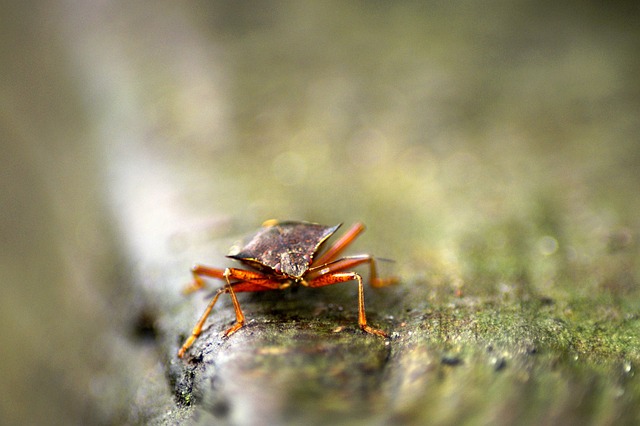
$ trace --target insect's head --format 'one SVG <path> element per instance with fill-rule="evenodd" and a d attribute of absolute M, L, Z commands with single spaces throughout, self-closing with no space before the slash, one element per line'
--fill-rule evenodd
<path fill-rule="evenodd" d="M 296 280 L 301 279 L 308 269 L 311 259 L 306 255 L 302 253 L 288 251 L 280 254 L 280 261 L 275 269 L 277 273 L 280 273 Z"/>

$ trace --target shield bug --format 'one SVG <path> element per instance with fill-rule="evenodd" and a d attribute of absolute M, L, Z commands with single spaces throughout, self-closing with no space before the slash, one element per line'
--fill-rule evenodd
<path fill-rule="evenodd" d="M 248 240 L 243 247 L 232 249 L 228 257 L 243 263 L 248 269 L 231 268 L 221 269 L 195 264 L 191 270 L 194 279 L 186 291 L 190 292 L 200 289 L 204 286 L 203 276 L 225 281 L 225 285 L 217 290 L 192 332 L 178 352 L 178 357 L 182 358 L 201 333 L 204 324 L 221 294 L 228 293 L 232 300 L 237 322 L 223 333 L 226 338 L 244 326 L 245 319 L 235 293 L 277 290 L 283 290 L 293 286 L 319 287 L 351 281 L 358 282 L 358 323 L 360 328 L 367 333 L 388 338 L 388 333 L 368 326 L 365 314 L 363 283 L 361 275 L 349 270 L 361 264 L 370 264 L 370 282 L 373 287 L 382 287 L 397 282 L 395 278 L 381 279 L 377 276 L 376 261 L 371 255 L 364 255 L 341 257 L 341 253 L 350 245 L 365 228 L 363 224 L 356 223 L 328 249 L 319 255 L 322 246 L 336 231 L 341 225 L 325 226 L 308 222 L 288 221 L 280 222 L 271 220 L 264 223 L 262 228 Z"/>

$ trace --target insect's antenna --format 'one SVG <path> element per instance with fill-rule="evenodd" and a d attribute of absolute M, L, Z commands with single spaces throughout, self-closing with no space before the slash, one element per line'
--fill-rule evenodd
<path fill-rule="evenodd" d="M 346 259 L 352 259 L 365 258 L 370 256 L 364 255 L 360 256 L 354 256 L 342 257 L 331 261 L 327 263 L 320 264 L 309 268 L 308 271 L 313 271 L 325 268 L 341 261 L 343 261 Z"/>
<path fill-rule="evenodd" d="M 368 255 L 354 255 L 352 256 L 347 256 L 336 259 L 326 263 L 314 266 L 309 268 L 309 271 L 314 271 L 325 268 L 339 262 L 346 260 L 369 259 L 373 261 L 379 261 L 395 263 L 395 260 L 386 258 L 380 258 Z"/>

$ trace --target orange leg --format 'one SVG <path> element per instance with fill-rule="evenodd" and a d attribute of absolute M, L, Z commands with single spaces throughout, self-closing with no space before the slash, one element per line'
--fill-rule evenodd
<path fill-rule="evenodd" d="M 365 332 L 383 337 L 388 337 L 387 333 L 381 330 L 372 328 L 367 324 L 365 311 L 364 298 L 364 293 L 362 279 L 359 274 L 352 272 L 330 272 L 320 276 L 308 282 L 308 287 L 320 287 L 345 282 L 355 280 L 358 282 L 358 306 L 359 310 L 358 317 L 358 322 L 361 329 Z"/>
<path fill-rule="evenodd" d="M 224 332 L 224 337 L 228 337 L 230 335 L 234 333 L 244 325 L 245 317 L 241 309 L 233 288 L 229 280 L 230 268 L 225 271 L 225 277 L 227 281 L 227 285 L 226 288 L 230 295 L 233 303 L 236 316 L 236 323 L 231 327 Z"/>
<path fill-rule="evenodd" d="M 189 349 L 201 333 L 203 325 L 210 314 L 212 310 L 220 295 L 225 292 L 225 288 L 218 290 L 213 298 L 208 305 L 200 319 L 194 327 L 190 336 L 185 342 L 178 352 L 178 357 L 182 358 L 187 350 Z"/>
<path fill-rule="evenodd" d="M 249 271 L 233 268 L 228 268 L 223 271 L 216 269 L 199 266 L 192 269 L 196 281 L 203 281 L 199 274 L 217 278 L 224 278 L 227 282 L 225 286 L 217 291 L 205 310 L 201 317 L 194 327 L 192 332 L 178 352 L 178 357 L 182 358 L 187 350 L 191 347 L 201 333 L 204 325 L 220 295 L 223 293 L 229 293 L 233 303 L 236 316 L 236 323 L 224 332 L 224 337 L 227 337 L 235 332 L 243 326 L 245 318 L 238 301 L 235 292 L 246 292 L 265 291 L 281 289 L 287 287 L 289 283 L 283 283 L 271 280 L 259 272 Z M 240 280 L 232 283 L 230 279 Z"/>
<path fill-rule="evenodd" d="M 320 264 L 317 266 L 311 268 L 309 272 L 309 280 L 314 280 L 315 277 L 329 273 L 338 272 L 353 268 L 364 263 L 369 263 L 370 269 L 370 285 L 375 288 L 396 284 L 398 281 L 396 277 L 392 277 L 383 279 L 379 278 L 377 272 L 376 260 L 371 255 L 360 255 L 358 256 L 351 256 L 342 258 L 326 264 Z"/>
<path fill-rule="evenodd" d="M 191 269 L 194 280 L 183 289 L 183 293 L 188 294 L 199 290 L 204 287 L 205 283 L 202 276 L 224 280 L 227 279 L 226 275 L 228 269 L 230 278 L 242 281 L 249 281 L 254 284 L 259 285 L 256 290 L 244 290 L 247 291 L 256 291 L 274 289 L 279 289 L 279 283 L 269 279 L 262 273 L 234 268 L 221 269 L 208 267 L 203 265 L 196 264 Z"/>
<path fill-rule="evenodd" d="M 210 278 L 224 279 L 224 270 L 215 268 L 208 267 L 203 265 L 196 264 L 192 266 L 191 271 L 193 277 L 193 281 L 186 286 L 183 290 L 183 294 L 189 294 L 193 292 L 197 291 L 204 287 L 204 281 L 201 276 L 211 277 Z"/>
<path fill-rule="evenodd" d="M 365 226 L 361 223 L 354 223 L 348 231 L 325 252 L 318 258 L 313 261 L 313 266 L 323 265 L 331 262 L 338 258 L 338 257 L 358 236 L 361 233 L 365 230 Z"/>

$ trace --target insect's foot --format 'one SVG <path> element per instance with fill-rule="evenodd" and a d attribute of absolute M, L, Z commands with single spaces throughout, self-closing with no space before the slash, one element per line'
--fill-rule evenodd
<path fill-rule="evenodd" d="M 375 329 L 367 325 L 363 325 L 365 326 L 361 326 L 361 329 L 366 332 L 370 334 L 376 335 L 381 337 L 388 338 L 389 336 L 387 333 L 381 330 L 377 329 Z"/>
<path fill-rule="evenodd" d="M 186 352 L 193 344 L 197 338 L 197 335 L 192 334 L 185 342 L 178 352 L 178 356 L 179 358 L 183 358 L 183 357 Z"/>
<path fill-rule="evenodd" d="M 232 334 L 236 332 L 238 330 L 243 327 L 244 323 L 237 322 L 234 326 L 233 326 L 229 328 L 229 329 L 225 331 L 223 337 L 228 337 Z"/>

